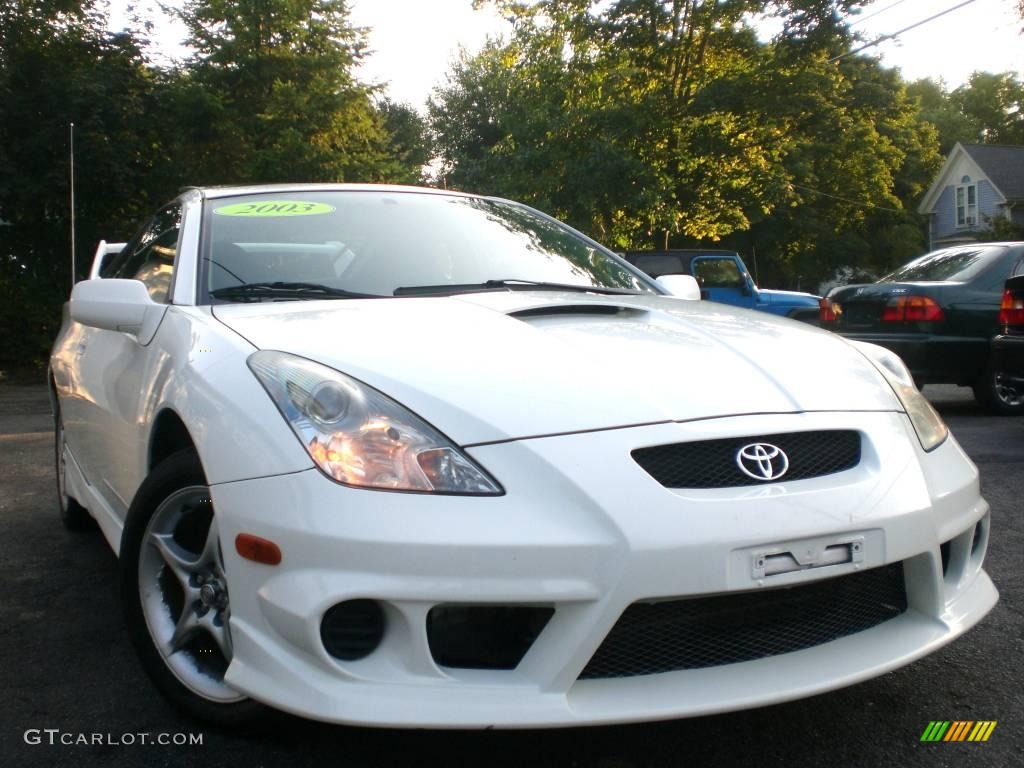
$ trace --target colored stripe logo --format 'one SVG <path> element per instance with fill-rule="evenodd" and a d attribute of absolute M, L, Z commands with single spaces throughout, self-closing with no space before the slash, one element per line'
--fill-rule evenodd
<path fill-rule="evenodd" d="M 997 724 L 997 721 L 930 721 L 920 739 L 921 742 L 958 741 L 982 742 L 988 740 Z"/>

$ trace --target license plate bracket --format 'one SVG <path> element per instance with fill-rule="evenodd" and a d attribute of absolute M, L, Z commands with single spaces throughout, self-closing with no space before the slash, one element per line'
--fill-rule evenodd
<path fill-rule="evenodd" d="M 852 563 L 863 563 L 865 555 L 865 544 L 863 535 L 827 541 L 802 542 L 783 546 L 757 550 L 751 553 L 751 574 L 754 579 L 761 579 L 770 576 L 808 570 L 823 567 Z"/>

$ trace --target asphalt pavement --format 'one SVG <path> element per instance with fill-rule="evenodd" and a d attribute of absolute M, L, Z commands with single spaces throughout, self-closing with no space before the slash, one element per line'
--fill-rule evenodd
<path fill-rule="evenodd" d="M 902 669 L 853 687 L 796 702 L 737 713 L 642 725 L 535 731 L 447 732 L 382 730 L 323 725 L 280 714 L 246 732 L 215 729 L 180 715 L 155 692 L 135 659 L 122 624 L 115 591 L 116 560 L 99 533 L 70 534 L 59 525 L 54 489 L 51 422 L 45 388 L 0 385 L 0 684 L 0 766 L 271 766 L 593 766 L 597 768 L 732 766 L 747 768 L 810 766 L 1024 766 L 1024 419 L 994 419 L 979 412 L 966 390 L 938 386 L 925 389 L 982 472 L 983 491 L 993 509 L 992 535 L 986 567 L 1001 592 L 1001 602 L 979 626 L 941 651 Z M 921 743 L 920 736 L 932 720 L 995 720 L 998 724 L 986 743 Z"/>

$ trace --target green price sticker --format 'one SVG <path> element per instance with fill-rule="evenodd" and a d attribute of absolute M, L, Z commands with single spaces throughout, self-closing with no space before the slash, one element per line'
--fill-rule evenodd
<path fill-rule="evenodd" d="M 248 203 L 238 203 L 214 209 L 215 214 L 226 216 L 247 217 L 268 217 L 305 216 L 326 214 L 335 211 L 335 207 L 327 204 L 302 201 L 275 201 L 271 200 Z"/>

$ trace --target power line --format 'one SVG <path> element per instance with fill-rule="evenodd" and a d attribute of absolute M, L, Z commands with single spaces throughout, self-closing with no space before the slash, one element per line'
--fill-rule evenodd
<path fill-rule="evenodd" d="M 799 184 L 790 181 L 790 186 L 798 188 L 821 196 L 830 198 L 860 206 L 885 211 L 899 213 L 907 213 L 906 209 L 897 209 L 873 204 L 849 198 L 828 193 Z"/>
<path fill-rule="evenodd" d="M 869 48 L 876 46 L 886 41 L 895 39 L 902 34 L 959 9 L 976 1 L 974 0 L 966 0 L 966 1 L 891 34 L 883 35 L 874 41 L 829 59 L 827 63 L 833 63 L 847 57 L 858 53 Z"/>
<path fill-rule="evenodd" d="M 862 17 L 858 17 L 848 25 L 851 27 L 855 26 L 890 10 L 907 1 L 905 0 L 896 0 L 896 2 Z"/>

